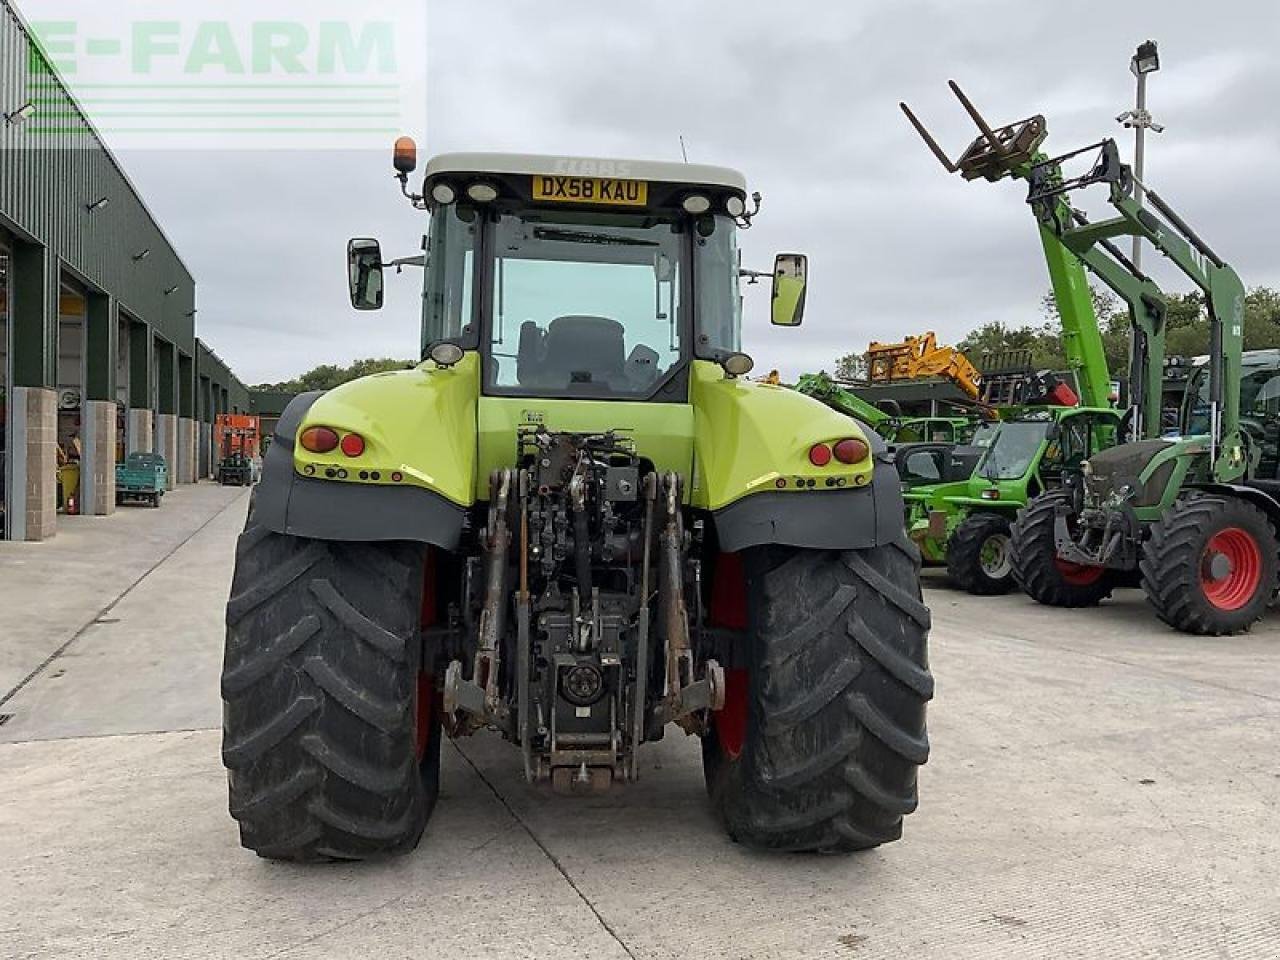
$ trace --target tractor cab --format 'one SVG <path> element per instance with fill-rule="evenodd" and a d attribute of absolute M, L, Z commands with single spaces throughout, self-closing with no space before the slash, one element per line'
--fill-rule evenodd
<path fill-rule="evenodd" d="M 760 199 L 749 212 L 745 177 L 728 168 L 676 163 L 594 160 L 511 154 L 447 154 L 428 162 L 420 194 L 408 193 L 407 176 L 417 165 L 409 147 L 402 144 L 396 163 L 410 201 L 432 214 L 425 246 L 421 357 L 447 365 L 470 351 L 479 353 L 483 396 L 688 402 L 690 364 L 697 359 L 717 363 L 734 377 L 750 370 L 751 360 L 741 353 L 741 306 L 738 231 L 749 226 Z M 354 240 L 349 249 L 352 304 L 360 310 L 381 306 L 383 261 L 376 240 Z M 781 255 L 773 272 L 773 322 L 796 326 L 802 317 L 806 267 L 802 255 Z"/>

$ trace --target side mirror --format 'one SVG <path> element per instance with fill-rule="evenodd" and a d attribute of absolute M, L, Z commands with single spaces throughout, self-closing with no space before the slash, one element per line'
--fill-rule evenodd
<path fill-rule="evenodd" d="M 377 310 L 383 306 L 383 267 L 380 246 L 377 240 L 366 238 L 357 238 L 349 241 L 347 254 L 349 289 L 352 306 L 358 310 Z"/>
<path fill-rule="evenodd" d="M 802 254 L 779 254 L 775 259 L 772 290 L 771 324 L 778 326 L 799 326 L 803 318 L 807 277 L 807 257 Z"/>

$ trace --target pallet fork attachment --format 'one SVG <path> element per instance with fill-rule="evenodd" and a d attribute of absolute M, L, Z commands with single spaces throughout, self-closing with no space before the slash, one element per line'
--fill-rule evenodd
<path fill-rule="evenodd" d="M 905 102 L 900 102 L 899 106 L 909 121 L 931 151 L 949 173 L 959 173 L 967 180 L 982 178 L 994 182 L 1012 174 L 1019 168 L 1029 164 L 1047 135 L 1046 121 L 1040 114 L 1009 125 L 993 129 L 955 81 L 951 80 L 948 85 L 981 133 L 955 161 L 951 161 L 947 154 Z"/>

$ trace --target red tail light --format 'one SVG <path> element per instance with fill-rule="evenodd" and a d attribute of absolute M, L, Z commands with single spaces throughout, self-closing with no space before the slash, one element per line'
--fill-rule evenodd
<path fill-rule="evenodd" d="M 831 448 L 821 442 L 813 445 L 809 451 L 809 459 L 812 464 L 819 467 L 825 466 L 831 461 L 832 455 Z"/>
<path fill-rule="evenodd" d="M 340 446 L 342 451 L 346 456 L 354 458 L 359 456 L 364 452 L 365 446 L 365 442 L 360 435 L 353 433 L 349 433 L 342 438 Z"/>
<path fill-rule="evenodd" d="M 298 440 L 306 450 L 315 453 L 328 453 L 339 446 L 339 437 L 337 432 L 328 427 L 316 426 L 304 430 Z"/>
<path fill-rule="evenodd" d="M 866 443 L 856 438 L 847 438 L 839 441 L 834 445 L 833 450 L 836 459 L 845 464 L 852 464 L 860 462 L 868 456 L 869 449 Z"/>

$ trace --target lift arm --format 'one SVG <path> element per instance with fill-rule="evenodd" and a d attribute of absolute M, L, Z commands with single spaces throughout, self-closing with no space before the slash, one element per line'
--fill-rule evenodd
<path fill-rule="evenodd" d="M 824 372 L 815 374 L 802 374 L 795 386 L 796 391 L 818 400 L 842 413 L 860 420 L 878 431 L 879 427 L 895 419 L 894 417 L 864 400 L 851 391 L 840 385 Z"/>
<path fill-rule="evenodd" d="M 866 353 L 868 381 L 874 382 L 896 382 L 935 377 L 951 382 L 971 400 L 976 401 L 980 395 L 980 376 L 978 371 L 963 353 L 954 347 L 937 345 L 935 333 L 930 331 L 922 335 L 905 337 L 900 343 L 887 343 L 871 342 Z"/>
<path fill-rule="evenodd" d="M 1062 341 L 1068 368 L 1074 373 L 1084 405 L 1098 407 L 1109 407 L 1111 378 L 1085 269 L 1080 257 L 1064 246 L 1060 237 L 1042 222 L 1039 232 L 1054 297 L 1062 324 Z M 1034 169 L 1049 161 L 1039 150 L 1048 133 L 1044 117 L 1038 115 L 1008 126 L 992 128 L 953 80 L 948 84 L 981 133 L 953 163 L 906 104 L 900 102 L 900 108 L 934 154 L 949 172 L 958 173 L 967 180 L 985 179 L 993 183 L 1005 178 L 1029 180 Z M 1056 204 L 1055 215 L 1069 220 L 1072 210 L 1064 198 Z"/>
<path fill-rule="evenodd" d="M 1216 480 L 1237 480 L 1248 469 L 1239 427 L 1239 401 L 1245 289 L 1239 277 L 1158 194 L 1136 181 L 1129 167 L 1121 163 L 1115 142 L 1109 139 L 1052 159 L 1037 152 L 1048 131 L 1040 115 L 1000 129 L 991 129 L 953 80 L 949 85 L 982 133 L 954 163 L 904 103 L 900 107 L 945 168 L 969 179 L 984 178 L 993 182 L 1007 176 L 1029 181 L 1029 201 L 1038 220 L 1066 337 L 1073 334 L 1089 346 L 1079 351 L 1083 359 L 1095 343 L 1101 354 L 1101 335 L 1081 267 L 1086 267 L 1128 304 L 1131 322 L 1130 375 L 1135 436 L 1156 437 L 1159 433 L 1159 406 L 1162 386 L 1167 299 L 1157 284 L 1125 257 L 1112 240 L 1133 235 L 1149 241 L 1204 292 L 1211 326 L 1210 358 L 1211 456 Z M 1106 183 L 1116 216 L 1093 223 L 1070 204 L 1070 193 L 1097 183 Z M 1096 158 L 1087 173 L 1068 179 L 1063 176 L 1062 163 L 1097 150 Z M 1094 391 L 1105 361 L 1096 369 L 1085 359 L 1084 371 Z M 1141 206 L 1134 196 L 1134 185 L 1142 187 L 1155 213 Z"/>
<path fill-rule="evenodd" d="M 1135 432 L 1147 437 L 1158 436 L 1160 396 L 1163 382 L 1166 298 L 1156 283 L 1123 255 L 1112 241 L 1119 236 L 1137 236 L 1150 242 L 1204 293 L 1210 322 L 1210 357 L 1211 455 L 1216 479 L 1226 482 L 1244 475 L 1247 465 L 1239 427 L 1239 412 L 1245 288 L 1237 273 L 1155 192 L 1136 182 L 1129 167 L 1121 163 L 1115 142 L 1109 139 L 1033 167 L 1030 178 L 1031 187 L 1028 199 L 1044 229 L 1050 231 L 1129 305 L 1132 323 L 1130 376 L 1135 400 Z M 1109 201 L 1118 215 L 1093 223 L 1063 201 L 1071 192 L 1098 183 L 1109 184 Z M 1061 179 L 1061 162 L 1097 150 L 1097 158 L 1088 172 L 1070 180 Z M 1154 212 L 1141 206 L 1133 195 L 1135 186 L 1142 186 Z M 1071 213 L 1067 219 L 1058 212 L 1065 206 Z"/>

